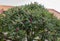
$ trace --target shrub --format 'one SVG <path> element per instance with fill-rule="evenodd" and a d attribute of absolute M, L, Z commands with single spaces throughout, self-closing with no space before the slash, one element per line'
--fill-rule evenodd
<path fill-rule="evenodd" d="M 20 7 L 14 7 L 14 8 L 12 8 L 7 11 L 3 13 L 5 14 L 5 17 L 2 18 L 2 19 L 0 19 L 2 21 L 0 22 L 0 28 L 1 28 L 1 31 L 0 31 L 2 34 L 0 34 L 0 35 L 3 35 L 3 36 L 0 36 L 1 38 L 0 39 L 9 39 L 13 41 L 23 41 L 24 38 L 27 38 L 27 41 L 33 41 L 35 39 L 35 37 L 39 37 L 39 38 L 41 41 L 45 41 L 45 39 L 49 40 L 49 41 L 56 41 L 57 37 L 56 37 L 56 34 L 57 34 L 57 29 L 56 29 L 58 27 L 59 28 L 60 27 L 60 24 L 57 23 L 60 23 L 58 21 L 60 21 L 56 18 L 53 15 L 47 11 L 47 9 L 44 8 L 45 7 L 39 4 L 38 4 L 35 2 L 34 4 L 31 3 L 32 4 L 24 5 L 24 6 L 20 6 Z M 8 33 L 6 34 L 6 32 Z M 4 33 L 5 33 L 5 34 Z M 6 35 L 5 34 L 6 34 Z"/>

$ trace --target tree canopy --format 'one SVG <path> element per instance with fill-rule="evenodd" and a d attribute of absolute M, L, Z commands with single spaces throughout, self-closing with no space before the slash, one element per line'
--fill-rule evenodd
<path fill-rule="evenodd" d="M 42 41 L 46 41 L 44 40 L 46 39 L 50 41 L 56 41 L 57 37 L 57 34 L 60 29 L 60 20 L 58 20 L 55 16 L 54 18 L 53 14 L 49 13 L 47 9 L 45 8 L 43 8 L 45 7 L 41 5 L 36 3 L 37 2 L 26 5 L 18 7 L 16 7 L 12 8 L 7 11 L 4 12 L 5 16 L 5 17 L 0 18 L 0 29 L 1 27 L 0 32 L 4 33 L 2 32 L 7 32 L 8 33 L 6 37 L 7 37 L 13 41 L 13 40 L 16 41 L 25 41 L 23 40 L 26 36 L 27 40 L 28 41 L 33 41 L 36 37 L 40 37 L 38 38 Z M 1 36 L 1 38 L 2 38 L 2 37 Z"/>

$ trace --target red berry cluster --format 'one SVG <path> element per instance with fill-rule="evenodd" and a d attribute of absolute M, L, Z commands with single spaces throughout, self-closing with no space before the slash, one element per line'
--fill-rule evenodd
<path fill-rule="evenodd" d="M 19 28 L 16 28 L 16 32 L 20 31 L 19 30 Z"/>

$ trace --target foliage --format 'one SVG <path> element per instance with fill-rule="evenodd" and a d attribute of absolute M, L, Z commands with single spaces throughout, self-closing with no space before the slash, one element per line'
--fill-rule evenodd
<path fill-rule="evenodd" d="M 26 37 L 27 38 L 27 41 L 33 41 L 35 37 L 37 37 L 38 36 L 40 38 L 41 41 L 45 41 L 45 39 L 49 40 L 49 41 L 56 41 L 57 38 L 57 35 L 56 34 L 57 34 L 57 32 L 60 26 L 60 21 L 50 13 L 47 11 L 47 9 L 44 8 L 45 7 L 39 4 L 38 4 L 36 2 L 34 4 L 31 3 L 31 4 L 25 5 L 25 6 L 15 7 L 8 10 L 8 11 L 4 12 L 5 15 L 6 16 L 0 19 L 0 28 L 2 29 L 0 31 L 1 33 L 6 33 L 7 32 L 7 35 L 4 36 L 1 36 L 2 39 L 4 39 L 4 37 L 5 37 L 6 40 L 6 37 L 9 39 L 13 41 L 23 41 L 24 38 Z M 5 36 L 7 36 L 5 37 Z M 57 28 L 58 28 L 58 29 Z M 2 35 L 2 34 L 1 35 Z"/>

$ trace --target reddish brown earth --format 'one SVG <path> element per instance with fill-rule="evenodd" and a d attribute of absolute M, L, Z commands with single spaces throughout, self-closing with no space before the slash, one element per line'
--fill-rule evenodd
<path fill-rule="evenodd" d="M 60 19 L 60 12 L 57 11 L 53 9 L 48 9 L 49 12 L 53 14 L 53 15 L 59 19 Z"/>
<path fill-rule="evenodd" d="M 10 6 L 0 5 L 0 10 L 3 9 L 5 11 L 15 6 Z"/>

